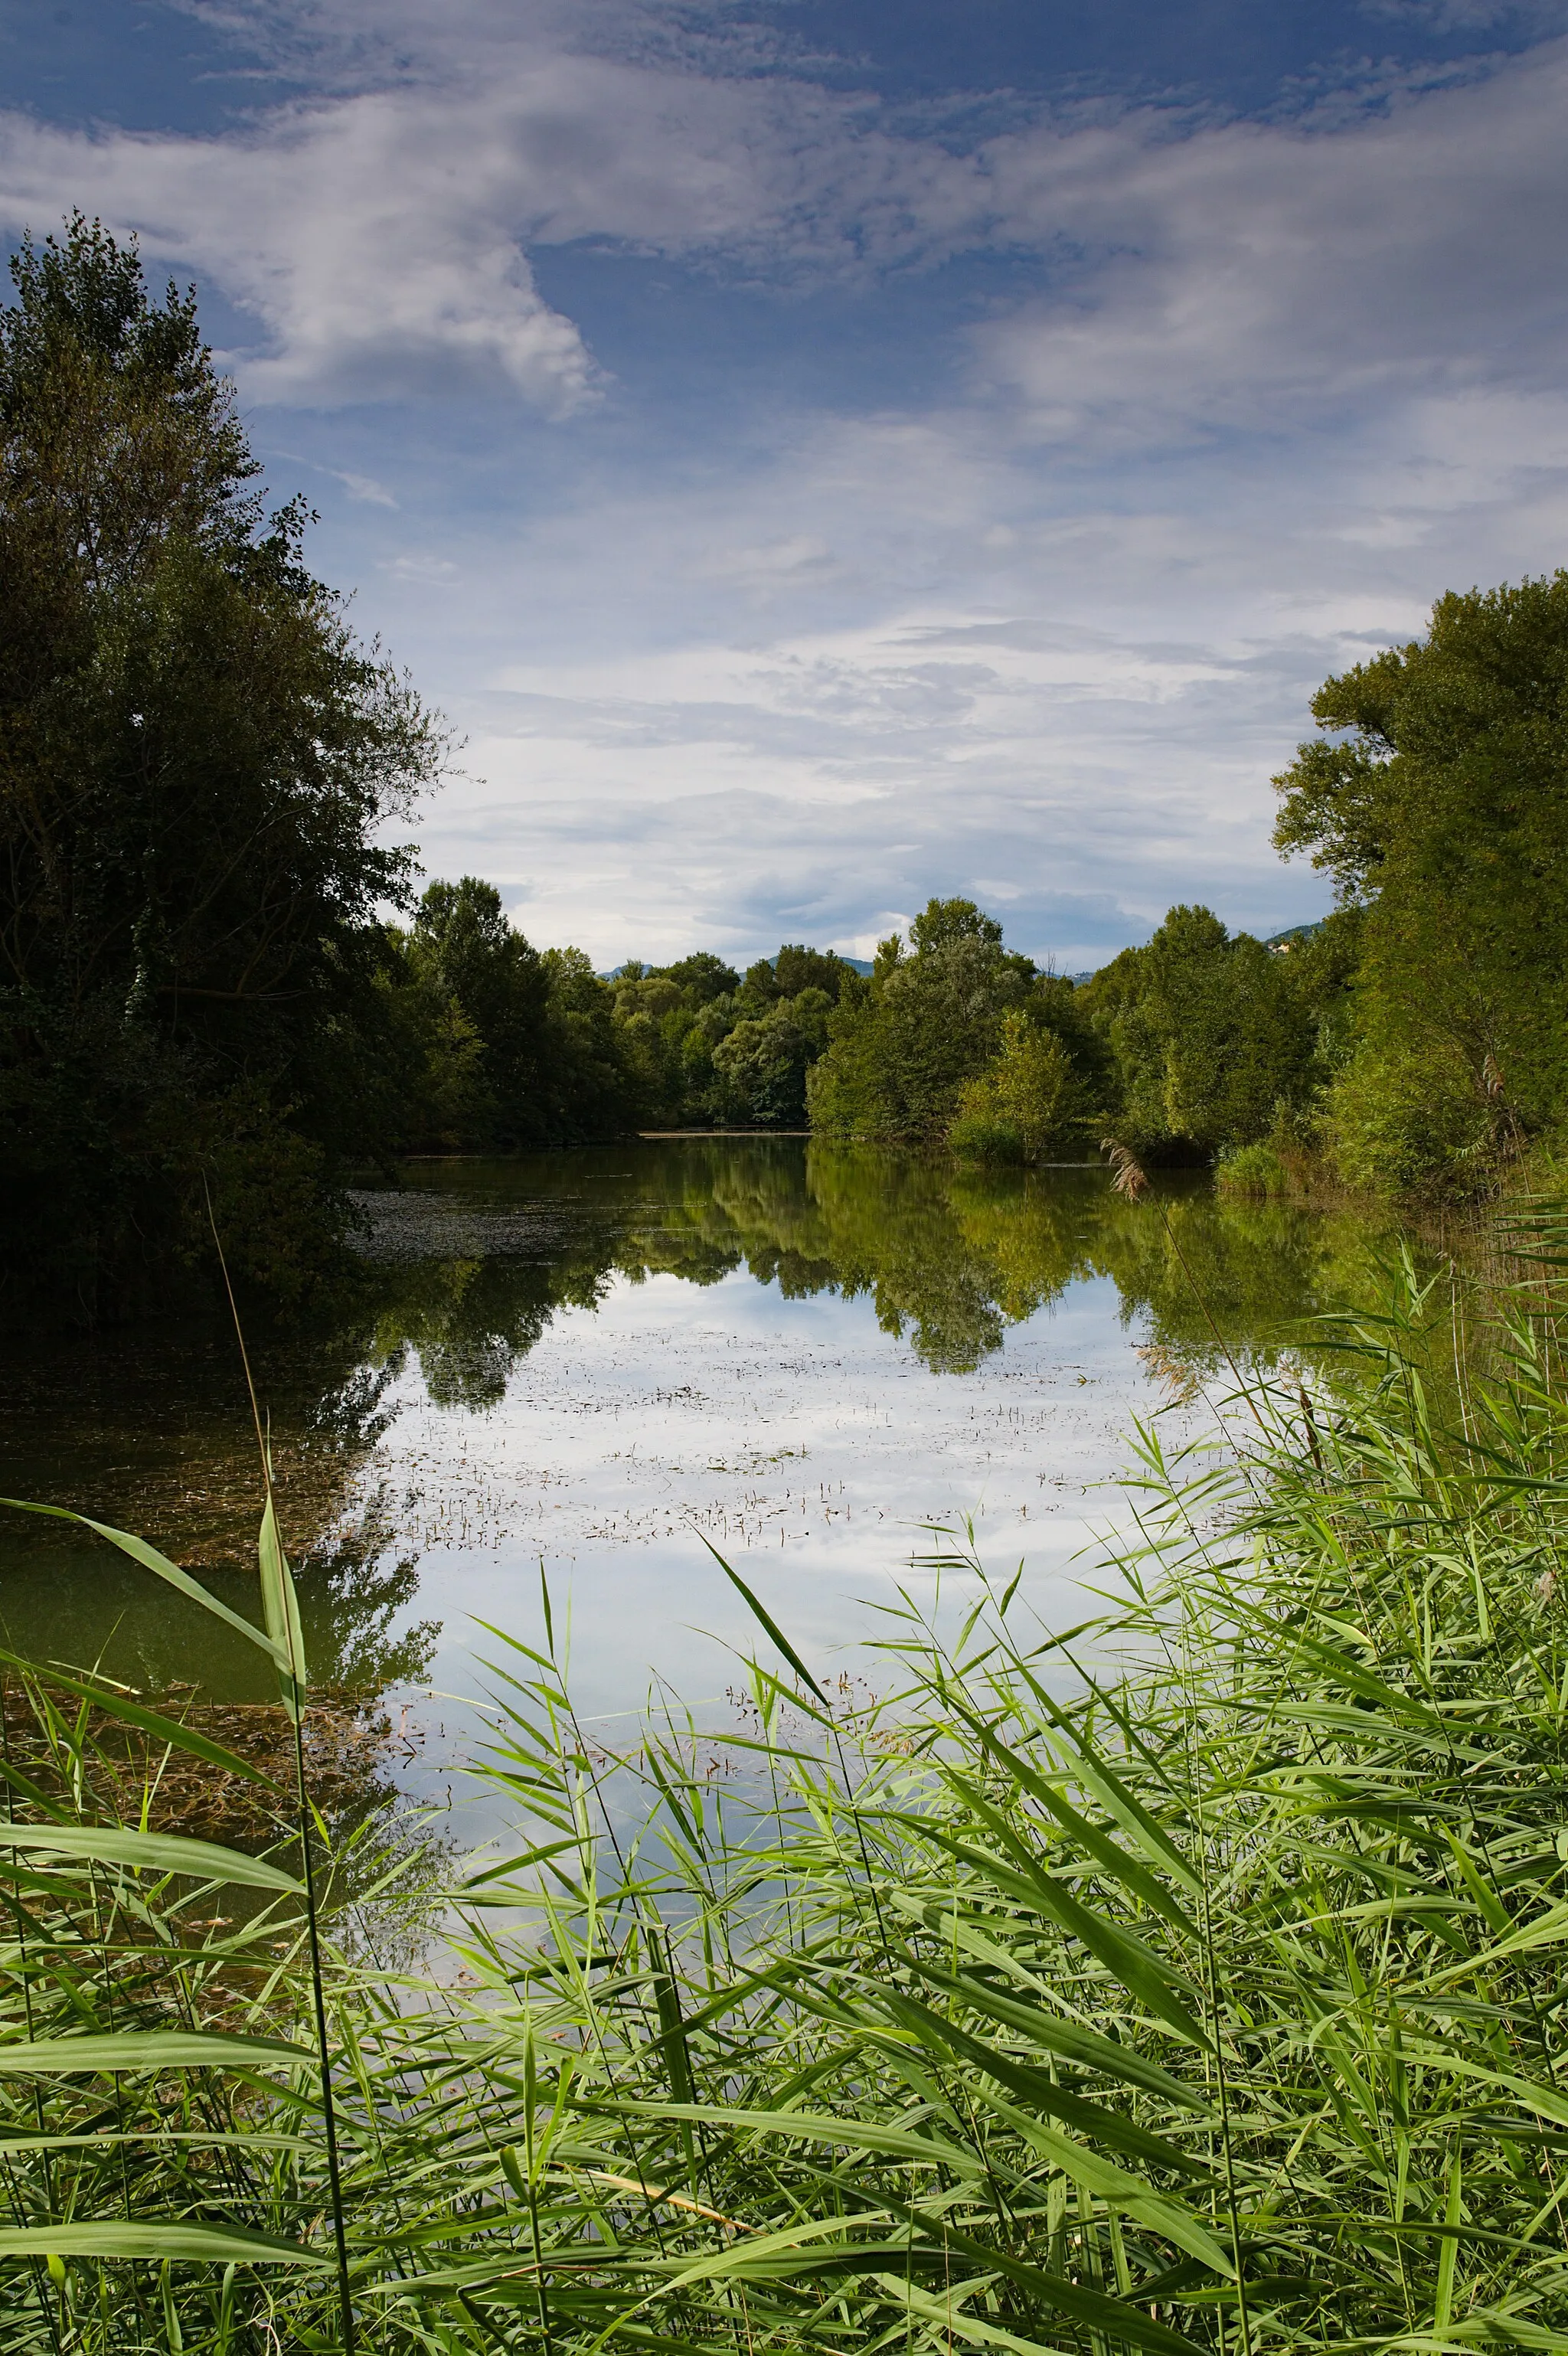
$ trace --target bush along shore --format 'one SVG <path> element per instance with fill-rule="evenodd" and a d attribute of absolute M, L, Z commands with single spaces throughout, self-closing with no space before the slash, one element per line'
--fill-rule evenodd
<path fill-rule="evenodd" d="M 7 2351 L 636 2350 L 1015 2351 L 1553 2349 L 1568 2339 L 1568 2255 L 1560 2181 L 1568 2160 L 1568 1419 L 1557 1320 L 1568 1217 L 1540 1206 L 1515 1218 L 1504 1280 L 1481 1290 L 1395 1269 L 1381 1309 L 1338 1326 L 1343 1377 L 1247 1376 L 1184 1452 L 1168 1457 L 1157 1420 L 1138 1434 L 1139 1538 L 1105 1564 L 1106 1611 L 1070 1637 L 1030 1623 L 1024 1593 L 939 1537 L 966 1610 L 886 1619 L 884 1699 L 819 1683 L 761 1594 L 749 1708 L 723 1748 L 669 1719 L 618 1761 L 582 1739 L 549 1630 L 535 1647 L 496 1637 L 494 1738 L 475 1764 L 520 1829 L 452 1890 L 375 1853 L 368 1821 L 335 1852 L 307 1797 L 309 1703 L 292 1586 L 270 1499 L 261 1530 L 261 1625 L 293 1740 L 257 1762 L 85 1675 L 11 1665 L 5 1710 L 7 1946 L 0 1983 L 0 2342 Z M 273 1813 L 275 1839 L 229 1847 L 150 1829 L 165 1761 L 250 1779 Z M 155 1579 L 193 1584 L 144 1540 L 103 1530 Z"/>

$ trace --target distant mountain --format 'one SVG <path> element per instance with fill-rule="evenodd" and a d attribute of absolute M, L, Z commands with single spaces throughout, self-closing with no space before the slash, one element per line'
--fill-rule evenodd
<path fill-rule="evenodd" d="M 1320 919 L 1295 926 L 1264 939 L 1263 945 L 1275 954 L 1286 954 L 1296 940 L 1307 938 L 1321 929 L 1324 920 Z"/>
<path fill-rule="evenodd" d="M 830 952 L 859 975 L 867 977 L 870 976 L 874 969 L 871 961 L 834 952 Z M 619 978 L 624 968 L 618 967 L 602 974 L 599 978 L 613 983 Z"/>

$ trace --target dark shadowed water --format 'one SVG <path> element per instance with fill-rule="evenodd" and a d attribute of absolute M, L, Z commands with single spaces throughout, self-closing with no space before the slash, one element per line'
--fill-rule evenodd
<path fill-rule="evenodd" d="M 1171 1365 L 1215 1370 L 1214 1323 L 1238 1357 L 1297 1344 L 1296 1323 L 1361 1290 L 1370 1238 L 1356 1222 L 1282 1206 L 1225 1206 L 1201 1180 L 1168 1182 L 1158 1207 L 1122 1202 L 1098 1169 L 970 1175 L 905 1154 L 792 1140 L 688 1138 L 509 1161 L 411 1164 L 401 1189 L 364 1197 L 369 1280 L 361 1310 L 331 1331 L 261 1340 L 254 1351 L 316 1679 L 388 1694 L 415 1730 L 463 1721 L 439 1697 L 475 1691 L 488 1622 L 537 1638 L 543 1564 L 586 1715 L 636 1711 L 656 1668 L 691 1699 L 720 1695 L 731 1673 L 715 1642 L 750 1641 L 743 1612 L 703 1541 L 728 1556 L 808 1656 L 832 1665 L 900 1584 L 929 1590 L 927 1525 L 968 1517 L 993 1569 L 1023 1569 L 1025 1591 L 1047 1622 L 1083 1616 L 1083 1549 L 1128 1509 L 1113 1479 L 1128 1459 L 1127 1427 L 1168 1400 Z M 254 1613 L 255 1446 L 232 1334 L 216 1323 L 9 1346 L 0 1365 L 5 1492 L 72 1505 L 146 1535 L 244 1611 Z M 7 1644 L 31 1657 L 104 1665 L 137 1687 L 241 1699 L 265 1691 L 261 1657 L 84 1532 L 0 1515 L 0 1603 Z M 1179 1429 L 1202 1421 L 1202 1404 L 1174 1411 Z"/>

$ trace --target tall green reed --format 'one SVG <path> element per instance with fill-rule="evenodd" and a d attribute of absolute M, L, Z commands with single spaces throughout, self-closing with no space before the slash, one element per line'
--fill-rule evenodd
<path fill-rule="evenodd" d="M 0 2347 L 340 2345 L 346 2275 L 361 2345 L 379 2350 L 1013 2351 L 1455 2350 L 1568 2338 L 1568 1492 L 1555 1303 L 1561 1223 L 1542 1213 L 1520 1239 L 1540 1260 L 1459 1319 L 1447 1289 L 1396 1269 L 1381 1311 L 1333 1328 L 1345 1379 L 1251 1381 L 1207 1440 L 1171 1449 L 1157 1419 L 1136 1433 L 1139 1528 L 1106 1559 L 1104 1610 L 1068 1637 L 1032 1624 L 1019 1581 L 993 1587 L 962 1543 L 936 1549 L 967 1600 L 955 1625 L 899 1597 L 880 1639 L 888 1692 L 859 1700 L 815 1676 L 763 1594 L 747 1719 L 722 1740 L 668 1710 L 620 1758 L 586 1740 L 554 1643 L 493 1633 L 493 1735 L 475 1769 L 509 1804 L 518 1837 L 452 1890 L 446 1944 L 421 1975 L 377 1968 L 373 1876 L 368 1946 L 345 1950 L 322 1910 L 313 1954 L 285 1856 L 170 1855 L 146 1829 L 107 1821 L 115 1786 L 93 1764 L 95 1681 L 21 1672 L 38 1732 L 27 1759 L 7 1759 L 12 1921 L 0 2046 L 0 2176 L 18 2221 L 0 2240 L 16 2287 Z M 245 1870 L 283 1879 L 226 1938 L 188 1927 Z M 131 1701 L 150 1757 L 184 1730 Z M 338 2169 L 326 2166 L 323 2054 L 331 2066 Z M 285 1631 L 251 1632 L 295 1669 Z"/>
<path fill-rule="evenodd" d="M 338 2284 L 338 2325 L 343 2356 L 355 2356 L 355 2330 L 321 1944 L 321 1912 L 314 1851 L 315 1824 L 309 1794 L 304 1740 L 304 1714 L 307 1685 L 304 1640 L 296 1591 L 278 1526 L 272 1458 L 239 1310 L 221 1239 L 208 1197 L 208 1220 L 233 1323 L 255 1427 L 264 1498 L 257 1555 L 266 1633 L 279 1662 L 281 1700 L 293 1730 L 298 1834 L 304 1888 L 304 1907 L 321 2085 L 323 2125 Z"/>

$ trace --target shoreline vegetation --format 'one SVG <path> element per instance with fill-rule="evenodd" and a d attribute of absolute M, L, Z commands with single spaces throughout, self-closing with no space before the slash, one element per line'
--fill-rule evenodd
<path fill-rule="evenodd" d="M 583 1738 L 546 1588 L 535 1635 L 491 1631 L 493 1730 L 473 1769 L 513 1815 L 516 1842 L 454 1866 L 368 1813 L 332 1828 L 310 1803 L 312 1702 L 291 1579 L 267 1485 L 255 1617 L 205 1600 L 273 1665 L 281 1691 L 264 1763 L 232 1750 L 208 1724 L 80 1674 L 7 1662 L 3 1752 L 10 1946 L 0 1979 L 0 2254 L 9 2350 L 92 2356 L 148 2345 L 231 2356 L 290 2347 L 372 2351 L 1393 2351 L 1557 2346 L 1568 2326 L 1561 2186 L 1568 1965 L 1568 1503 L 1561 1314 L 1568 1213 L 1540 1201 L 1499 1220 L 1485 1276 L 1392 1262 L 1371 1308 L 1317 1323 L 1328 1374 L 1285 1360 L 1204 1392 L 1214 1416 L 1173 1452 L 1157 1418 L 1136 1434 L 1141 1529 L 1102 1566 L 1103 1610 L 1072 1632 L 1041 1628 L 1008 1566 L 982 1566 L 966 1534 L 933 1530 L 924 1565 L 949 1590 L 932 1613 L 905 1595 L 882 1615 L 878 1693 L 803 1659 L 773 1600 L 739 1580 L 757 1629 L 732 1727 L 719 1734 L 661 1705 L 624 1755 Z M 232 1847 L 155 1831 L 159 1784 L 200 1770 L 255 1790 L 256 1828 Z M 191 1583 L 147 1542 L 91 1524 L 152 1581 Z"/>
<path fill-rule="evenodd" d="M 749 1129 L 894 1142 L 984 1165 L 1077 1158 L 1114 1136 L 1146 1162 L 1214 1167 L 1222 1188 L 1250 1197 L 1337 1190 L 1409 1205 L 1488 1199 L 1543 1172 L 1567 1112 L 1568 909 L 1563 892 L 1568 573 L 1437 599 L 1427 636 L 1329 679 L 1312 701 L 1318 734 L 1280 776 L 1279 849 L 1309 856 L 1333 883 L 1334 913 L 1265 944 L 1198 906 L 1173 907 L 1147 941 L 1076 983 L 1006 948 L 1000 924 L 965 897 L 934 898 L 870 965 L 796 942 L 740 970 L 710 950 L 601 975 L 580 948 L 538 948 L 510 923 L 496 886 L 477 877 L 418 884 L 414 846 L 387 846 L 447 762 L 446 732 L 381 649 L 353 637 L 344 599 L 305 569 L 304 506 L 268 509 L 229 383 L 216 373 L 189 293 L 151 296 L 136 250 L 80 216 L 12 262 L 16 299 L 0 313 L 0 1324 L 100 1323 L 212 1302 L 214 1216 L 248 1305 L 298 1315 L 349 1282 L 347 1173 L 415 1152 L 512 1152 L 657 1130 Z"/>

